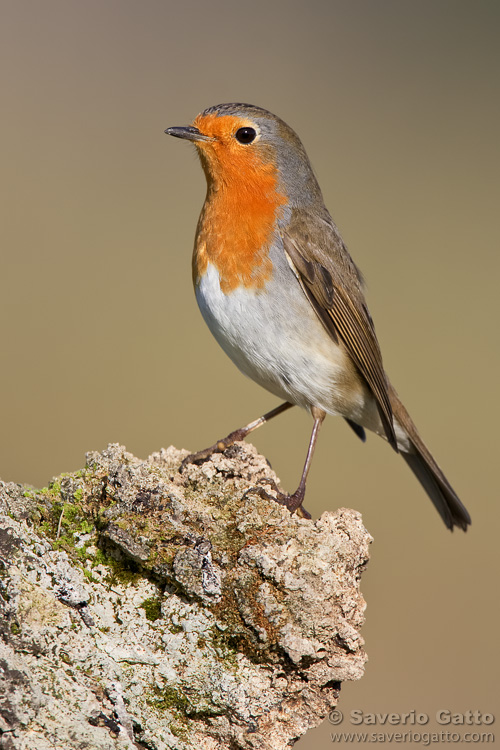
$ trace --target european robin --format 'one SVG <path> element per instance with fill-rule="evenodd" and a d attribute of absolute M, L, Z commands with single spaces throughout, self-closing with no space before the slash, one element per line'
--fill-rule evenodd
<path fill-rule="evenodd" d="M 242 372 L 284 401 L 282 405 L 206 449 L 188 457 L 185 462 L 201 462 L 217 451 L 221 451 L 295 404 L 309 410 L 315 421 L 298 490 L 289 496 L 278 491 L 275 500 L 308 516 L 302 507 L 306 482 L 320 426 L 327 414 L 342 416 L 364 442 L 366 428 L 386 439 L 395 451 L 399 452 L 422 485 L 450 530 L 456 525 L 465 531 L 472 520 L 431 454 L 386 375 L 374 325 L 365 300 L 362 277 L 325 206 L 322 194 L 301 141 L 284 121 L 264 109 L 247 104 L 233 103 L 212 106 L 197 116 L 191 126 L 167 128 L 167 134 L 194 142 L 207 179 L 207 194 L 197 228 L 193 257 L 193 279 L 198 306 L 215 339 Z"/>

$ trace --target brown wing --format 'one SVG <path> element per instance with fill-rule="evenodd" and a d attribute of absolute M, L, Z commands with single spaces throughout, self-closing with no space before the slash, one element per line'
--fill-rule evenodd
<path fill-rule="evenodd" d="M 349 255 L 334 225 L 320 217 L 302 217 L 296 214 L 283 238 L 284 248 L 290 263 L 302 287 L 327 331 L 336 342 L 341 341 L 374 395 L 389 443 L 397 452 L 397 444 L 394 429 L 392 409 L 380 350 L 372 320 L 365 303 L 361 285 L 361 276 Z"/>

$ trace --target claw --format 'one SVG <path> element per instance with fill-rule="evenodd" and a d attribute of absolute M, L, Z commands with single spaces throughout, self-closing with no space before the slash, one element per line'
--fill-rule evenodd
<path fill-rule="evenodd" d="M 204 451 L 200 451 L 199 453 L 190 454 L 183 459 L 181 463 L 179 468 L 179 472 L 182 473 L 188 464 L 197 464 L 201 463 L 209 458 L 211 454 L 205 456 L 201 456 L 200 453 L 204 453 Z"/>
<path fill-rule="evenodd" d="M 297 512 L 297 516 L 307 519 L 311 519 L 311 515 L 302 505 L 303 497 L 304 493 L 296 492 L 291 495 L 281 492 L 278 488 L 273 479 L 267 479 L 266 482 L 272 485 L 273 491 L 276 492 L 276 495 L 269 494 L 263 487 L 256 486 L 251 488 L 244 493 L 243 498 L 251 493 L 256 494 L 263 499 L 275 502 L 286 507 L 292 513 Z"/>

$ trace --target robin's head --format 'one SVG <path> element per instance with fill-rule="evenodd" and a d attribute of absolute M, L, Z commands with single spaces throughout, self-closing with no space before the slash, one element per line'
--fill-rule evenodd
<path fill-rule="evenodd" d="M 321 193 L 303 145 L 294 131 L 281 119 L 264 109 L 248 104 L 231 103 L 213 106 L 198 115 L 191 126 L 168 128 L 165 132 L 173 136 L 193 141 L 196 146 L 210 186 L 231 188 L 232 183 L 240 186 L 243 179 L 250 189 L 253 185 L 258 189 L 262 177 L 271 173 L 276 177 L 277 190 L 287 198 L 291 206 L 302 206 L 321 198 Z"/>

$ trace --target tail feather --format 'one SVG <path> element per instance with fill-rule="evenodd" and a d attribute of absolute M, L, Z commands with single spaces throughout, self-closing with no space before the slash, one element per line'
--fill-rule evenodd
<path fill-rule="evenodd" d="M 400 449 L 400 453 L 429 496 L 447 527 L 452 531 L 455 525 L 466 531 L 471 522 L 470 514 L 460 500 L 420 437 L 416 428 L 408 413 L 391 385 L 390 396 L 394 417 L 409 437 L 409 452 L 406 447 Z"/>
<path fill-rule="evenodd" d="M 401 452 L 402 457 L 415 475 L 431 499 L 447 527 L 452 531 L 455 525 L 466 531 L 468 526 L 471 522 L 470 515 L 441 471 L 437 472 L 416 449 L 416 453 L 409 453 Z"/>

